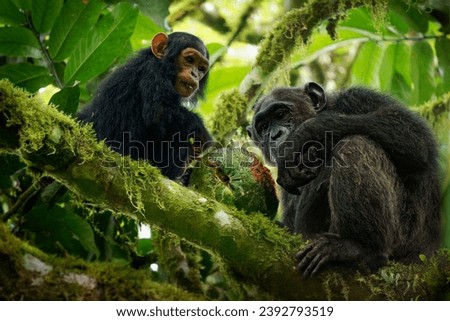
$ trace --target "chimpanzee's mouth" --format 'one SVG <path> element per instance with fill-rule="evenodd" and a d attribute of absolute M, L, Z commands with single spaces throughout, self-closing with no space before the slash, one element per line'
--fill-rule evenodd
<path fill-rule="evenodd" d="M 195 86 L 186 82 L 182 80 L 180 80 L 181 84 L 191 90 L 194 90 L 195 88 Z"/>

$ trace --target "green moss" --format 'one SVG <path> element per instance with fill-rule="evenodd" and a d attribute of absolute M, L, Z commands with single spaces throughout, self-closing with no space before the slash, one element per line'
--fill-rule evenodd
<path fill-rule="evenodd" d="M 97 287 L 100 292 L 99 300 L 189 300 L 201 300 L 205 298 L 197 294 L 190 294 L 172 285 L 168 284 L 160 283 L 150 280 L 148 270 L 134 270 L 115 264 L 94 264 L 92 272 L 97 281 Z"/>
<path fill-rule="evenodd" d="M 232 206 L 248 213 L 259 212 L 272 219 L 276 215 L 278 206 L 278 201 L 275 188 L 275 183 L 269 171 L 255 156 L 244 149 L 236 148 L 222 148 L 224 149 L 214 150 L 207 154 L 193 171 L 190 180 L 190 187 L 194 190 L 221 203 Z"/>
<path fill-rule="evenodd" d="M 18 127 L 20 148 L 18 152 L 25 162 L 41 168 L 49 173 L 61 171 L 66 172 L 77 172 L 82 177 L 72 185 L 78 185 L 78 187 L 92 192 L 92 195 L 96 195 L 100 192 L 95 189 L 95 182 L 100 181 L 110 182 L 110 186 L 105 186 L 105 191 L 112 193 L 115 180 L 120 180 L 120 185 L 125 187 L 130 202 L 136 209 L 136 213 L 143 213 L 142 193 L 148 189 L 157 191 L 157 187 L 162 177 L 159 170 L 142 161 L 134 161 L 127 157 L 123 157 L 107 148 L 103 142 L 98 142 L 91 125 L 85 125 L 81 126 L 77 120 L 64 114 L 51 105 L 47 105 L 41 100 L 20 89 L 14 87 L 8 80 L 0 80 L 0 87 L 0 112 L 6 119 L 6 127 Z M 91 167 L 78 166 L 87 162 L 92 162 L 94 166 L 101 165 L 101 170 L 93 171 Z M 158 200 L 159 194 L 155 191 L 154 197 Z"/>
<path fill-rule="evenodd" d="M 202 300 L 203 296 L 196 294 L 190 294 L 172 285 L 160 283 L 151 280 L 148 270 L 135 270 L 129 267 L 117 264 L 107 263 L 89 263 L 72 257 L 58 258 L 48 255 L 13 236 L 5 224 L 0 223 L 0 299 L 5 300 Z M 44 273 L 26 266 L 25 261 L 26 256 L 36 261 L 40 261 L 50 269 Z M 77 277 L 89 281 L 83 285 L 73 282 Z"/>
<path fill-rule="evenodd" d="M 163 184 L 162 177 L 158 169 L 149 165 L 147 161 L 135 161 L 128 157 L 121 157 L 122 166 L 118 168 L 122 172 L 120 176 L 124 179 L 123 181 L 128 197 L 130 201 L 139 213 L 143 213 L 144 211 L 143 197 L 142 196 L 145 191 L 154 191 L 151 196 L 158 200 L 160 196 L 158 193 L 158 185 Z"/>
<path fill-rule="evenodd" d="M 47 105 L 41 99 L 32 96 L 20 88 L 15 88 L 8 80 L 0 80 L 1 99 L 0 111 L 6 119 L 6 127 L 19 127 L 19 136 L 20 148 L 19 152 L 24 159 L 39 164 L 45 164 L 49 170 L 54 170 L 66 167 L 71 162 L 78 156 L 83 160 L 91 158 L 92 156 L 91 146 L 100 145 L 95 140 L 91 126 L 78 126 L 76 120 L 60 112 L 52 105 Z M 71 153 L 64 153 L 60 151 L 65 148 L 69 149 Z M 28 160 L 27 156 L 33 158 Z M 89 149 L 85 148 L 89 145 Z"/>
<path fill-rule="evenodd" d="M 190 13 L 194 11 L 198 11 L 198 9 L 204 1 L 205 0 L 182 0 L 174 2 L 173 2 L 170 7 L 170 14 L 167 18 L 167 22 L 169 26 L 171 26 L 178 21 L 181 20 Z"/>
<path fill-rule="evenodd" d="M 382 268 L 378 272 L 368 275 L 362 275 L 358 273 L 355 279 L 366 289 L 370 291 L 364 295 L 367 299 L 386 300 L 409 300 L 413 299 L 420 300 L 438 300 L 447 298 L 450 294 L 450 267 L 449 263 L 450 257 L 450 251 L 446 249 L 441 249 L 435 256 L 419 264 L 404 264 L 393 262 Z"/>
<path fill-rule="evenodd" d="M 387 0 L 378 1 L 364 0 L 340 0 L 336 1 L 322 0 L 311 0 L 301 8 L 292 10 L 285 14 L 274 28 L 274 30 L 265 37 L 261 44 L 260 51 L 257 57 L 257 65 L 261 67 L 264 73 L 270 73 L 282 62 L 288 59 L 291 55 L 293 50 L 298 46 L 308 42 L 315 27 L 321 22 L 327 19 L 331 19 L 335 25 L 338 20 L 345 16 L 345 12 L 352 8 L 363 5 L 372 10 L 373 15 L 377 21 L 383 20 L 387 9 Z M 329 31 L 333 36 L 333 24 Z"/>
<path fill-rule="evenodd" d="M 152 228 L 152 232 L 157 231 L 155 237 L 152 237 L 156 252 L 158 253 L 158 263 L 162 271 L 168 276 L 168 280 L 173 284 L 176 284 L 182 288 L 195 293 L 203 293 L 203 284 L 201 280 L 201 275 L 200 271 L 203 267 L 200 263 L 202 259 L 201 253 L 199 249 L 182 240 L 174 234 L 170 233 L 158 228 Z"/>
<path fill-rule="evenodd" d="M 8 230 L 6 226 L 2 223 L 0 223 L 0 291 L 0 300 L 8 300 L 12 299 L 11 294 L 6 292 L 1 288 L 12 288 L 16 284 L 20 272 L 16 268 L 16 267 L 20 261 L 21 248 L 21 244 L 19 240 L 11 238 Z"/>
<path fill-rule="evenodd" d="M 223 93 L 219 96 L 219 100 L 217 104 L 221 108 L 216 108 L 216 110 L 212 117 L 211 125 L 210 126 L 213 137 L 224 146 L 229 140 L 229 136 L 235 132 L 236 128 L 236 124 L 242 123 L 242 118 L 246 117 L 248 103 L 246 98 L 240 93 L 238 89 L 234 89 L 228 92 Z"/>
<path fill-rule="evenodd" d="M 346 279 L 341 273 L 335 272 L 330 272 L 325 274 L 323 278 L 322 285 L 327 295 L 327 300 L 350 300 L 350 287 Z"/>
<path fill-rule="evenodd" d="M 434 127 L 438 125 L 437 123 L 443 118 L 446 120 L 445 125 L 449 126 L 448 118 L 450 113 L 450 92 L 440 97 L 427 102 L 425 104 L 412 108 L 418 112 Z"/>

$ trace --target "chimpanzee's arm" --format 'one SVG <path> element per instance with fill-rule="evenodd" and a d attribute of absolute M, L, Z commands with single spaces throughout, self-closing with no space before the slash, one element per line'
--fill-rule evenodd
<path fill-rule="evenodd" d="M 326 148 L 330 149 L 330 138 L 334 146 L 339 141 L 350 135 L 361 135 L 366 136 L 381 146 L 387 153 L 399 171 L 407 173 L 413 171 L 420 171 L 428 167 L 435 158 L 435 145 L 431 131 L 423 119 L 408 110 L 401 108 L 382 107 L 375 111 L 364 114 L 341 114 L 334 111 L 323 111 L 316 116 L 306 121 L 294 132 L 291 140 L 295 142 L 295 150 L 300 151 L 303 144 L 313 141 L 317 141 L 323 144 Z M 325 150 L 327 154 L 332 150 Z"/>

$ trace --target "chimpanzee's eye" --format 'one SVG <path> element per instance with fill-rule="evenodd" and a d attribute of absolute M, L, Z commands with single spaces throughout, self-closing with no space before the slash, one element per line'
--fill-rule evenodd
<path fill-rule="evenodd" d="M 186 62 L 191 63 L 191 64 L 194 63 L 194 58 L 192 56 L 188 56 L 185 58 Z"/>
<path fill-rule="evenodd" d="M 281 110 L 276 113 L 276 118 L 278 119 L 282 119 L 286 114 L 287 113 L 283 110 Z"/>

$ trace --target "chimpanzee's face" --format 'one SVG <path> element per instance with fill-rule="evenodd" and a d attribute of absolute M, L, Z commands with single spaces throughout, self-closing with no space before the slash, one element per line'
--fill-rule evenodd
<path fill-rule="evenodd" d="M 186 98 L 190 97 L 197 92 L 199 88 L 199 84 L 201 79 L 203 79 L 208 72 L 209 68 L 209 63 L 207 58 L 202 55 L 199 51 L 193 48 L 186 48 L 178 55 L 176 63 L 178 72 L 175 85 L 175 89 L 182 97 Z"/>
<path fill-rule="evenodd" d="M 251 126 L 247 127 L 248 134 L 262 151 L 266 161 L 273 165 L 275 165 L 281 151 L 280 146 L 286 144 L 293 131 L 302 123 L 316 114 L 308 96 L 299 88 L 278 88 L 271 92 L 270 94 L 259 101 L 254 108 L 255 113 L 252 122 Z"/>

